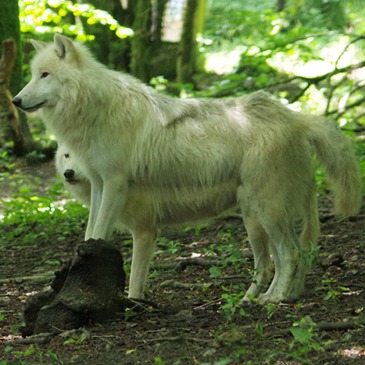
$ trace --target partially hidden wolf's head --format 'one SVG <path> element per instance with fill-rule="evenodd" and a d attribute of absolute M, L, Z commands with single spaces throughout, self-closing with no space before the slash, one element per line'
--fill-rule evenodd
<path fill-rule="evenodd" d="M 25 111 L 31 112 L 43 108 L 56 106 L 59 100 L 64 97 L 63 94 L 67 88 L 68 97 L 72 97 L 72 92 L 73 88 L 69 80 L 77 80 L 78 74 L 82 64 L 84 56 L 91 56 L 84 51 L 83 45 L 75 43 L 70 39 L 58 34 L 54 34 L 54 43 L 47 43 L 33 40 L 31 41 L 37 52 L 31 63 L 31 67 L 32 77 L 29 83 L 14 97 L 13 102 L 16 106 Z"/>
<path fill-rule="evenodd" d="M 64 180 L 66 187 L 76 199 L 80 201 L 88 207 L 90 203 L 91 185 L 89 181 L 80 171 L 75 161 L 67 150 L 61 145 L 56 152 L 56 166 L 58 173 Z"/>

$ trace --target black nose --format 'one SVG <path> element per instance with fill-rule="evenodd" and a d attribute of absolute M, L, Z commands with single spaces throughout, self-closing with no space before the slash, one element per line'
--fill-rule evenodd
<path fill-rule="evenodd" d="M 73 179 L 75 175 L 75 171 L 71 169 L 68 169 L 64 171 L 64 176 L 66 180 L 71 180 Z"/>
<path fill-rule="evenodd" d="M 13 104 L 17 107 L 21 107 L 22 101 L 22 99 L 18 97 L 15 97 L 12 101 Z"/>

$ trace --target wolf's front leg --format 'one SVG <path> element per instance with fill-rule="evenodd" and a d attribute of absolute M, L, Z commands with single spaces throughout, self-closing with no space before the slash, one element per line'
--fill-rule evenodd
<path fill-rule="evenodd" d="M 85 236 L 85 241 L 91 238 L 94 238 L 93 235 L 94 228 L 96 223 L 99 212 L 102 199 L 103 191 L 103 185 L 102 180 L 95 179 L 91 181 L 91 187 L 90 208 L 88 222 L 86 231 Z"/>
<path fill-rule="evenodd" d="M 108 240 L 111 238 L 117 217 L 123 209 L 127 199 L 128 187 L 127 179 L 120 175 L 110 176 L 108 178 L 104 179 L 103 184 L 100 208 L 98 212 L 93 230 L 90 238 Z M 90 220 L 93 220 L 92 212 L 90 212 Z"/>
<path fill-rule="evenodd" d="M 128 298 L 142 299 L 144 295 L 144 290 L 147 278 L 151 260 L 155 251 L 157 230 L 153 226 L 149 229 L 133 232 L 133 250 L 131 272 L 129 284 L 129 291 Z"/>

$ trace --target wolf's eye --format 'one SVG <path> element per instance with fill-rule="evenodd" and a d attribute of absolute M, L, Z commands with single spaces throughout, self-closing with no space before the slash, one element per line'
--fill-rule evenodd
<path fill-rule="evenodd" d="M 49 72 L 42 72 L 41 74 L 41 78 L 46 78 L 49 74 Z"/>

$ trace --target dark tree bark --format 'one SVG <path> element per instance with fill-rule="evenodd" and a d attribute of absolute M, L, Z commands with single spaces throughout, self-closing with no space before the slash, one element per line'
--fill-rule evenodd
<path fill-rule="evenodd" d="M 192 82 L 192 78 L 195 70 L 196 60 L 196 42 L 195 38 L 196 34 L 196 17 L 198 6 L 198 0 L 187 0 L 184 17 L 182 34 L 180 46 L 180 55 L 178 59 L 177 68 L 177 81 L 184 83 Z"/>
<path fill-rule="evenodd" d="M 151 0 L 136 0 L 135 17 L 133 24 L 134 36 L 132 40 L 131 65 L 131 72 L 143 81 L 148 82 L 150 79 L 150 74 L 149 65 L 150 65 L 152 49 L 151 44 L 152 43 L 151 36 L 152 14 Z"/>
<path fill-rule="evenodd" d="M 111 62 L 116 69 L 125 71 L 130 72 L 131 56 L 131 43 L 132 39 L 129 37 L 118 41 L 112 50 L 111 57 Z M 119 0 L 113 0 L 114 6 L 112 12 L 113 17 L 122 25 L 128 27 L 132 28 L 134 20 L 135 12 L 135 8 L 136 4 L 135 1 Z"/>
<path fill-rule="evenodd" d="M 0 61 L 0 146 L 11 140 L 14 144 L 13 150 L 16 155 L 23 155 L 24 141 L 21 131 L 18 111 L 12 103 L 12 97 L 9 89 L 10 77 L 16 58 L 16 48 L 15 41 L 11 39 L 2 41 L 3 52 Z"/>
<path fill-rule="evenodd" d="M 286 4 L 286 0 L 277 0 L 277 11 L 280 12 L 284 10 Z"/>
<path fill-rule="evenodd" d="M 22 61 L 22 55 L 20 37 L 19 12 L 18 1 L 7 1 L 2 3 L 0 15 L 0 42 L 9 38 L 15 39 L 16 49 L 10 52 L 15 58 L 12 62 L 13 64 L 10 71 L 8 65 L 3 65 L 2 81 L 2 89 L 0 97 L 1 111 L 0 119 L 1 129 L 10 133 L 7 135 L 3 136 L 6 142 L 14 140 L 14 153 L 18 156 L 24 155 L 32 150 L 34 145 L 29 129 L 26 117 L 23 112 L 17 112 L 9 101 L 12 95 L 15 95 L 23 86 Z M 7 57 L 12 56 L 9 54 L 5 55 L 5 50 L 2 57 Z M 19 129 L 15 126 L 18 125 Z M 14 128 L 8 128 L 12 126 Z"/>

